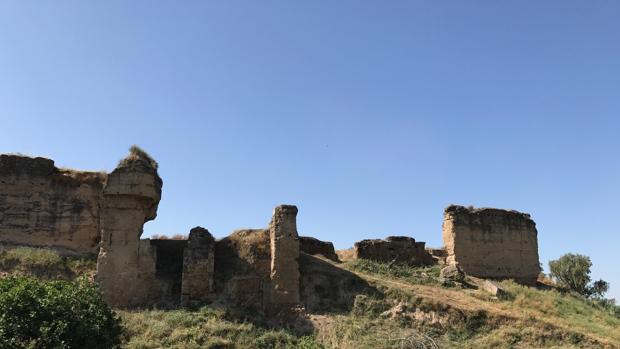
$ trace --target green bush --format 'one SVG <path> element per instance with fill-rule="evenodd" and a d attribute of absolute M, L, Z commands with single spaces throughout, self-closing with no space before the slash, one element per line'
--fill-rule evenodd
<path fill-rule="evenodd" d="M 121 332 L 120 322 L 116 315 L 103 301 L 100 291 L 91 283 L 83 279 L 74 282 L 66 281 L 41 281 L 28 277 L 9 277 L 0 279 L 0 348 L 27 348 L 31 349 L 46 348 L 114 348 L 120 344 Z"/>
<path fill-rule="evenodd" d="M 571 290 L 583 295 L 587 294 L 588 284 L 590 281 L 590 268 L 592 264 L 589 257 L 577 254 L 568 253 L 564 255 L 557 260 L 553 260 L 549 262 L 550 272 L 550 276 L 564 286 Z"/>
<path fill-rule="evenodd" d="M 553 260 L 549 262 L 550 272 L 550 276 L 561 285 L 581 295 L 586 297 L 603 298 L 603 295 L 608 291 L 609 285 L 605 280 L 599 280 L 589 285 L 591 278 L 590 276 L 592 263 L 589 257 L 582 255 L 569 253 L 564 255 L 557 260 Z"/>

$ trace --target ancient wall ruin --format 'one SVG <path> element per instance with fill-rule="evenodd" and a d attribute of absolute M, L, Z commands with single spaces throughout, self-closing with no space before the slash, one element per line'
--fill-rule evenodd
<path fill-rule="evenodd" d="M 319 255 L 336 262 L 340 261 L 336 253 L 332 242 L 324 241 L 312 237 L 304 236 L 299 237 L 300 245 L 300 251 L 310 255 Z"/>
<path fill-rule="evenodd" d="M 144 223 L 155 218 L 161 195 L 162 181 L 150 159 L 138 154 L 131 154 L 108 176 L 108 180 L 103 192 L 101 223 L 101 234 L 102 238 L 98 258 L 96 279 L 100 283 L 104 296 L 109 303 L 119 306 L 136 306 L 152 302 L 153 298 L 159 295 L 156 277 L 157 266 L 156 249 L 148 240 L 140 240 Z"/>
<path fill-rule="evenodd" d="M 354 244 L 353 254 L 353 258 L 362 259 L 366 259 L 380 262 L 391 263 L 400 263 L 415 266 L 429 265 L 433 264 L 433 257 L 425 250 L 425 242 L 416 242 L 414 238 L 403 236 L 389 236 L 385 240 L 377 239 L 370 239 L 359 241 Z"/>
<path fill-rule="evenodd" d="M 97 254 L 100 237 L 100 206 L 102 189 L 107 177 L 105 173 L 66 170 L 55 167 L 52 160 L 38 157 L 34 158 L 15 155 L 0 155 L 0 243 L 53 248 L 64 254 Z"/>
<path fill-rule="evenodd" d="M 191 230 L 188 240 L 140 239 L 145 222 L 155 219 L 162 192 L 162 181 L 158 174 L 156 161 L 138 148 L 132 148 L 130 154 L 109 174 L 58 169 L 52 160 L 12 155 L 0 155 L 0 245 L 21 245 L 53 248 L 64 254 L 89 254 L 98 256 L 96 278 L 108 303 L 122 307 L 147 306 L 193 306 L 211 302 L 278 312 L 303 304 L 309 309 L 320 311 L 351 306 L 350 290 L 368 290 L 369 286 L 351 273 L 333 266 L 339 259 L 332 243 L 298 235 L 296 220 L 298 209 L 291 205 L 276 206 L 268 228 L 238 230 L 217 242 L 205 228 L 197 227 Z M 445 210 L 443 229 L 444 249 L 425 249 L 425 244 L 410 237 L 391 237 L 357 242 L 353 249 L 337 252 L 344 257 L 421 266 L 445 262 L 453 268 L 458 265 L 466 274 L 486 278 L 512 278 L 525 283 L 534 283 L 539 273 L 536 226 L 528 214 L 496 209 L 479 209 L 451 206 Z"/>
<path fill-rule="evenodd" d="M 205 229 L 201 227 L 196 227 L 191 230 L 183 253 L 182 266 L 181 304 L 185 306 L 190 306 L 202 304 L 212 300 L 215 294 L 214 283 L 214 253 L 215 241 L 212 235 Z"/>
<path fill-rule="evenodd" d="M 296 225 L 296 218 L 298 211 L 297 206 L 287 205 L 281 205 L 274 209 L 273 217 L 269 227 L 270 237 L 271 265 L 271 271 L 270 275 L 271 281 L 269 303 L 277 305 L 294 305 L 300 303 L 299 286 L 300 281 L 298 261 L 300 252 L 299 240 Z"/>
<path fill-rule="evenodd" d="M 489 208 L 483 208 L 477 209 L 453 205 L 445 208 L 443 227 L 443 239 L 447 253 L 447 264 L 452 265 L 458 265 L 466 274 L 486 278 L 511 278 L 517 281 L 530 284 L 535 283 L 540 271 L 536 226 L 529 214 L 513 211 Z"/>

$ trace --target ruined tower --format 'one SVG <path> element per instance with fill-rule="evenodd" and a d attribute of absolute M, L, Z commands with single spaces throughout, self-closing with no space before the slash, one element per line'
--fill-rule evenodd
<path fill-rule="evenodd" d="M 119 163 L 116 169 L 109 174 L 107 183 L 103 190 L 101 221 L 101 243 L 98 258 L 96 279 L 100 283 L 106 301 L 117 306 L 133 306 L 146 304 L 153 297 L 153 293 L 158 291 L 155 286 L 155 261 L 153 248 L 148 240 L 140 240 L 143 230 L 143 226 L 147 221 L 155 219 L 159 202 L 161 197 L 162 181 L 157 172 L 157 165 L 146 153 L 132 148 L 131 154 Z"/>
<path fill-rule="evenodd" d="M 521 283 L 535 284 L 540 270 L 538 251 L 536 224 L 528 214 L 515 211 L 490 208 L 483 208 L 477 209 L 453 205 L 445 208 L 443 227 L 443 240 L 448 255 L 446 264 L 457 265 L 467 274 L 479 277 L 504 279 L 509 278 Z"/>
<path fill-rule="evenodd" d="M 296 218 L 298 211 L 297 206 L 287 205 L 282 205 L 275 208 L 269 228 L 271 253 L 271 291 L 269 297 L 269 303 L 278 306 L 288 306 L 298 304 L 300 300 L 299 286 L 300 282 L 298 261 L 300 253 L 300 248 L 298 234 L 296 224 Z"/>

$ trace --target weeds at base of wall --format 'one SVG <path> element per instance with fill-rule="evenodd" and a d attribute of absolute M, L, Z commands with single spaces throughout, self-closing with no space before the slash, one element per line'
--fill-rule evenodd
<path fill-rule="evenodd" d="M 41 279 L 48 280 L 60 279 L 69 280 L 82 276 L 92 278 L 96 271 L 96 260 L 92 258 L 64 257 L 59 255 L 56 251 L 49 249 L 21 247 L 15 248 L 6 248 L 0 250 L 0 271 L 12 275 L 34 276 Z"/>

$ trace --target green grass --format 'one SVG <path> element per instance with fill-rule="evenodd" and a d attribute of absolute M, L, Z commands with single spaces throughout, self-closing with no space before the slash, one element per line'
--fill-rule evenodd
<path fill-rule="evenodd" d="M 511 295 L 505 299 L 497 299 L 482 291 L 462 288 L 443 289 L 439 276 L 439 266 L 413 268 L 405 265 L 392 265 L 364 260 L 355 260 L 344 263 L 343 268 L 374 278 L 371 282 L 380 291 L 374 295 L 358 295 L 351 310 L 344 313 L 326 315 L 319 322 L 314 336 L 297 336 L 290 330 L 268 328 L 263 321 L 241 309 L 241 314 L 205 308 L 198 311 L 180 310 L 163 311 L 159 310 L 119 311 L 125 330 L 123 348 L 284 348 L 303 349 L 336 348 L 342 349 L 423 348 L 585 348 L 620 347 L 620 319 L 613 304 L 603 304 L 551 288 L 544 289 L 522 286 L 510 281 L 500 283 Z M 11 274 L 32 275 L 45 279 L 73 278 L 79 275 L 94 275 L 96 264 L 94 260 L 62 257 L 50 250 L 18 248 L 0 251 L 0 270 Z M 393 317 L 386 315 L 398 305 L 405 309 L 403 314 Z M 463 311 L 459 304 L 479 304 L 478 310 Z M 421 289 L 434 291 L 436 286 L 437 295 L 425 298 L 419 293 Z M 409 289 L 402 284 L 427 285 Z M 253 319 L 241 322 L 240 318 Z"/>
<path fill-rule="evenodd" d="M 238 322 L 228 319 L 225 312 L 205 307 L 199 311 L 177 310 L 170 311 L 150 310 L 131 312 L 133 311 L 119 311 L 126 330 L 124 347 L 133 349 L 164 348 L 192 349 L 197 348 L 225 349 L 232 348 L 281 349 L 289 348 L 294 349 L 323 349 L 311 336 L 304 336 L 298 337 L 291 332 L 284 330 L 269 329 L 247 322 Z"/>
<path fill-rule="evenodd" d="M 502 302 L 506 305 L 518 308 L 536 317 L 550 320 L 559 319 L 571 328 L 582 329 L 584 332 L 612 338 L 620 343 L 620 318 L 615 313 L 611 312 L 607 308 L 585 298 L 571 293 L 561 292 L 555 289 L 544 290 L 520 285 L 510 281 L 505 281 L 501 283 L 513 296 L 513 300 Z"/>
<path fill-rule="evenodd" d="M 36 248 L 22 247 L 6 249 L 0 250 L 0 271 L 13 275 L 17 275 L 32 276 L 47 280 L 58 279 L 73 279 L 81 276 L 92 277 L 96 270 L 96 262 L 94 259 L 71 257 L 63 257 L 53 250 Z"/>
<path fill-rule="evenodd" d="M 398 279 L 412 284 L 435 285 L 440 285 L 439 274 L 441 267 L 437 265 L 422 267 L 412 267 L 405 264 L 394 264 L 384 263 L 363 259 L 355 259 L 344 263 L 343 266 L 347 269 L 354 271 Z"/>
<path fill-rule="evenodd" d="M 611 343 L 620 343 L 620 322 L 609 305 L 599 305 L 583 298 L 551 289 L 546 290 L 529 287 L 506 281 L 501 284 L 511 295 L 505 299 L 499 300 L 480 290 L 453 288 L 451 292 L 458 292 L 462 302 L 468 303 L 469 297 L 487 302 L 491 306 L 505 309 L 503 313 L 488 313 L 483 310 L 466 312 L 451 308 L 437 300 L 431 302 L 416 295 L 413 290 L 391 286 L 388 282 L 379 287 L 384 297 L 380 299 L 367 298 L 355 304 L 351 314 L 338 316 L 331 327 L 318 337 L 327 347 L 348 348 L 421 347 L 432 347 L 427 344 L 406 344 L 403 338 L 432 341 L 442 348 L 600 348 Z M 345 268 L 384 280 L 395 280 L 414 285 L 442 286 L 439 277 L 439 266 L 417 268 L 404 265 L 392 265 L 364 260 L 354 260 L 346 263 Z M 400 302 L 409 308 L 409 313 L 400 318 L 392 319 L 381 318 L 380 314 Z M 439 315 L 444 320 L 434 323 L 425 323 L 411 315 L 417 312 Z M 589 336 L 595 334 L 594 338 L 601 338 L 605 340 L 602 344 Z"/>

